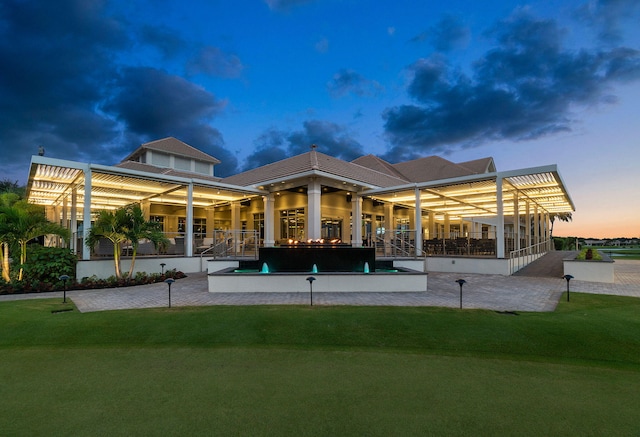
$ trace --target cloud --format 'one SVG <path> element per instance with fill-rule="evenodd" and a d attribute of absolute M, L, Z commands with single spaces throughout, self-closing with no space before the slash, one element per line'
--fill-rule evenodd
<path fill-rule="evenodd" d="M 221 133 L 209 124 L 226 106 L 226 101 L 222 101 L 206 90 L 178 76 L 172 75 L 158 69 L 147 67 L 130 67 L 124 68 L 115 85 L 113 97 L 104 104 L 103 110 L 125 126 L 132 148 L 145 141 L 170 136 L 174 136 L 222 161 L 220 165 L 216 166 L 216 171 L 221 175 L 227 175 L 236 170 L 237 158 L 225 149 Z"/>
<path fill-rule="evenodd" d="M 471 74 L 466 74 L 450 65 L 445 57 L 437 55 L 417 61 L 408 68 L 411 78 L 407 89 L 409 96 L 418 104 L 408 104 L 389 108 L 383 113 L 386 135 L 392 146 L 386 157 L 391 160 L 406 159 L 427 153 L 445 152 L 457 147 L 474 147 L 490 140 L 506 140 L 519 141 L 538 138 L 558 132 L 571 130 L 572 124 L 571 108 L 612 102 L 612 88 L 617 84 L 630 82 L 640 78 L 640 52 L 625 47 L 608 50 L 569 50 L 562 46 L 564 32 L 554 20 L 540 20 L 523 11 L 519 11 L 510 18 L 500 22 L 486 34 L 495 40 L 495 45 L 471 66 Z"/>
<path fill-rule="evenodd" d="M 383 87 L 378 82 L 367 79 L 359 73 L 349 69 L 342 69 L 333 76 L 331 81 L 327 84 L 327 88 L 330 94 L 334 97 L 342 97 L 350 93 L 359 97 L 367 97 L 379 95 L 383 91 Z"/>
<path fill-rule="evenodd" d="M 3 171 L 26 176 L 29 159 L 40 144 L 44 145 L 48 156 L 61 157 L 75 156 L 84 159 L 102 160 L 113 146 L 110 141 L 117 132 L 117 126 L 111 118 L 95 111 L 95 104 L 108 94 L 105 87 L 116 74 L 112 53 L 129 47 L 130 42 L 124 28 L 126 23 L 110 16 L 102 9 L 102 2 L 55 1 L 29 2 L 7 0 L 1 6 L 0 38 L 0 148 L 3 152 Z"/>
<path fill-rule="evenodd" d="M 288 157 L 287 148 L 286 133 L 272 128 L 264 132 L 254 141 L 255 151 L 246 158 L 243 170 L 247 170 L 255 168 L 284 159 Z"/>
<path fill-rule="evenodd" d="M 327 38 L 324 37 L 317 41 L 314 46 L 316 51 L 320 53 L 324 53 L 328 52 L 329 48 L 329 42 Z"/>
<path fill-rule="evenodd" d="M 262 134 L 255 142 L 257 148 L 255 152 L 246 159 L 245 170 L 250 169 L 309 151 L 312 144 L 317 144 L 319 152 L 348 161 L 363 155 L 363 146 L 351 136 L 350 132 L 344 126 L 330 122 L 318 120 L 308 120 L 303 123 L 302 130 L 292 132 L 270 129 Z"/>
<path fill-rule="evenodd" d="M 636 0 L 593 0 L 585 3 L 576 10 L 576 17 L 588 25 L 597 30 L 599 40 L 608 44 L 617 44 L 621 42 L 623 38 L 623 29 L 622 23 L 626 21 L 631 21 L 633 26 L 637 26 L 637 13 L 640 9 L 640 3 Z"/>
<path fill-rule="evenodd" d="M 157 26 L 145 25 L 141 28 L 140 35 L 140 41 L 145 44 L 155 47 L 163 56 L 165 58 L 173 58 L 179 54 L 187 44 L 183 38 L 172 29 L 165 26 Z"/>
<path fill-rule="evenodd" d="M 264 0 L 271 10 L 274 10 L 280 12 L 289 12 L 292 8 L 309 3 L 313 2 L 315 0 Z"/>
<path fill-rule="evenodd" d="M 464 26 L 459 19 L 453 16 L 446 15 L 434 26 L 411 39 L 412 42 L 428 42 L 436 50 L 442 52 L 448 52 L 454 49 L 464 47 L 469 43 L 470 35 L 470 30 L 468 26 Z"/>
<path fill-rule="evenodd" d="M 244 66 L 239 58 L 235 55 L 226 53 L 216 47 L 210 46 L 205 46 L 199 50 L 196 56 L 187 63 L 186 71 L 189 75 L 203 74 L 225 78 L 234 78 L 239 77 L 242 73 Z"/>

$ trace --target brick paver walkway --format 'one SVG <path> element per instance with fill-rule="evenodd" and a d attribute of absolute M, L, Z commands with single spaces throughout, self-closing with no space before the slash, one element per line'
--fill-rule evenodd
<path fill-rule="evenodd" d="M 313 293 L 314 305 L 409 306 L 435 306 L 458 308 L 460 303 L 459 285 L 454 280 L 464 278 L 467 282 L 463 288 L 463 308 L 475 308 L 502 311 L 553 311 L 561 295 L 566 289 L 566 283 L 562 278 L 440 273 L 429 273 L 427 293 Z M 172 306 L 245 305 L 308 305 L 310 301 L 309 293 L 208 293 L 206 273 L 191 273 L 188 277 L 175 282 L 171 288 Z M 99 290 L 67 291 L 67 298 L 72 300 L 81 312 L 141 308 L 168 307 L 168 285 L 161 283 L 134 287 Z M 620 295 L 640 297 L 640 261 L 617 260 L 615 264 L 615 283 L 609 284 L 571 280 L 571 292 L 578 292 Z M 62 298 L 62 291 L 53 293 L 6 296 L 0 296 L 0 301 L 39 298 Z M 301 288 L 306 290 L 306 282 Z"/>

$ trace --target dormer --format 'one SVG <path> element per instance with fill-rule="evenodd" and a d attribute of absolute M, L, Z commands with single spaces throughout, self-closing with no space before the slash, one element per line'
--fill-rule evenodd
<path fill-rule="evenodd" d="M 143 144 L 131 154 L 123 160 L 123 162 L 130 161 L 151 165 L 162 168 L 169 168 L 185 172 L 189 172 L 209 176 L 214 176 L 214 166 L 220 163 L 219 160 L 173 137 L 169 137 Z"/>

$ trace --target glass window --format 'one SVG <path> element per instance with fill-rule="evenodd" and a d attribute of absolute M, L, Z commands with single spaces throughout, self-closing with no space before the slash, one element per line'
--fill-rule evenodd
<path fill-rule="evenodd" d="M 164 221 L 165 217 L 163 216 L 152 215 L 151 217 L 150 215 L 150 221 L 152 222 L 159 223 L 161 232 L 164 232 Z"/>
<path fill-rule="evenodd" d="M 282 210 L 280 214 L 281 218 L 281 239 L 288 239 L 300 241 L 304 241 L 304 235 L 305 220 L 304 209 L 300 209 Z"/>
<path fill-rule="evenodd" d="M 206 238 L 206 218 L 193 218 L 193 234 L 194 238 Z M 183 235 L 184 235 L 186 228 L 186 217 L 178 217 L 178 232 Z"/>

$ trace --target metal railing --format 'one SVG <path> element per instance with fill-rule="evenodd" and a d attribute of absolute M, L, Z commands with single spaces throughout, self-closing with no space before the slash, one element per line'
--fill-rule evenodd
<path fill-rule="evenodd" d="M 551 239 L 517 250 L 511 250 L 509 256 L 509 266 L 510 274 L 513 274 L 550 251 L 554 248 L 552 239 Z"/>
<path fill-rule="evenodd" d="M 226 230 L 222 231 L 214 231 L 210 244 L 208 241 L 203 241 L 201 245 L 196 247 L 196 251 L 200 254 L 201 258 L 205 256 L 216 258 L 239 257 L 246 257 L 258 259 L 258 249 L 262 243 L 259 239 L 258 231 L 254 230 Z"/>

